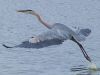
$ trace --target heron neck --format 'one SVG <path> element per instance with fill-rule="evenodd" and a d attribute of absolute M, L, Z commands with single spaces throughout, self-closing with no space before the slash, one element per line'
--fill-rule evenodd
<path fill-rule="evenodd" d="M 35 15 L 40 22 L 41 23 L 47 27 L 47 28 L 51 29 L 50 25 L 42 19 L 40 15 L 36 14 Z"/>

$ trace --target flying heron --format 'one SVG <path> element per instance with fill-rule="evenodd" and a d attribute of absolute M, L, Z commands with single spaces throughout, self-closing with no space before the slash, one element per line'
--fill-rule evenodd
<path fill-rule="evenodd" d="M 33 15 L 36 16 L 36 17 L 40 23 L 41 23 L 50 30 L 48 30 L 48 31 L 36 36 L 33 36 L 30 40 L 29 38 L 29 42 L 33 44 L 40 43 L 47 40 L 51 40 L 55 41 L 52 39 L 58 40 L 62 42 L 68 39 L 71 40 L 77 44 L 80 48 L 85 58 L 90 62 L 91 62 L 91 59 L 90 58 L 83 47 L 80 43 L 80 41 L 84 41 L 87 36 L 91 33 L 91 30 L 87 28 L 88 29 L 81 29 L 77 32 L 74 32 L 73 30 L 66 26 L 60 23 L 49 24 L 43 20 L 43 18 L 37 13 L 33 10 L 19 10 L 16 12 L 20 12 Z M 3 46 L 5 46 L 7 48 L 14 48 L 12 47 L 6 46 L 4 43 Z M 13 47 L 17 47 L 19 46 L 15 46 Z M 57 40 L 56 42 L 58 42 Z"/>

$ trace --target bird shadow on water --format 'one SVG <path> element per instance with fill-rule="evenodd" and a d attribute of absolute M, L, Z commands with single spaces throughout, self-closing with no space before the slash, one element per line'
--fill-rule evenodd
<path fill-rule="evenodd" d="M 78 66 L 74 66 L 70 69 L 71 71 L 72 72 L 73 72 L 77 75 L 100 75 L 100 68 L 98 68 L 95 70 L 89 69 L 89 67 L 87 67 L 84 65 L 80 65 Z"/>

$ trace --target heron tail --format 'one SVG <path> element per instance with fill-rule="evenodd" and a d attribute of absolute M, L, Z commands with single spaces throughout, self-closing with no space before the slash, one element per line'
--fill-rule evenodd
<path fill-rule="evenodd" d="M 84 35 L 86 37 L 90 35 L 91 31 L 90 29 L 80 29 L 79 33 L 80 35 Z"/>
<path fill-rule="evenodd" d="M 83 29 L 77 30 L 79 31 L 75 33 L 77 34 L 75 37 L 76 40 L 80 42 L 83 41 L 87 40 L 86 39 L 87 36 L 88 38 L 89 34 L 90 36 L 91 30 L 87 28 L 88 29 Z"/>

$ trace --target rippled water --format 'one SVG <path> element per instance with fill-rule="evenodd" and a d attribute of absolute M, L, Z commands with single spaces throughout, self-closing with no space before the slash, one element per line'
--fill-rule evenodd
<path fill-rule="evenodd" d="M 73 66 L 71 69 L 72 72 L 76 73 L 76 75 L 99 75 L 100 73 L 100 68 L 95 69 L 97 70 L 89 69 L 90 68 L 83 65 L 78 65 L 80 66 Z"/>
<path fill-rule="evenodd" d="M 0 75 L 100 75 L 100 45 L 100 18 L 100 1 L 98 0 L 74 0 L 76 1 L 70 0 L 0 0 Z M 15 12 L 19 9 L 33 9 L 35 10 L 42 15 L 43 15 L 44 19 L 52 23 L 53 22 L 58 22 L 64 24 L 69 27 L 89 28 L 92 30 L 92 34 L 88 37 L 86 41 L 82 43 L 85 49 L 94 62 L 97 66 L 98 69 L 95 71 L 89 69 L 88 67 L 89 63 L 83 56 L 79 48 L 76 44 L 69 40 L 65 41 L 63 44 L 59 45 L 55 45 L 38 49 L 30 48 L 16 48 L 8 49 L 3 47 L 2 44 L 4 43 L 10 45 L 15 45 L 19 44 L 24 41 L 27 40 L 34 35 L 37 35 L 43 32 L 48 30 L 40 24 L 35 17 L 30 16 L 32 15 L 27 15 Z"/>

